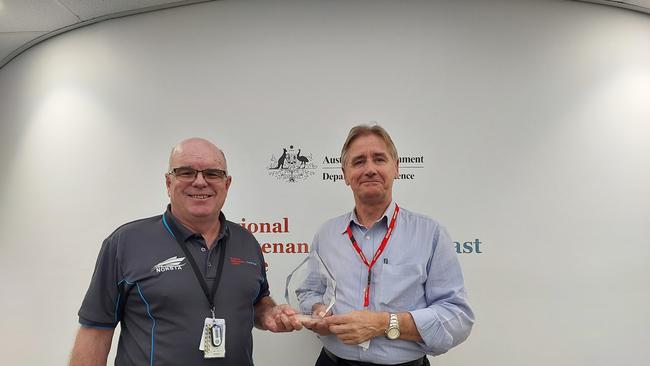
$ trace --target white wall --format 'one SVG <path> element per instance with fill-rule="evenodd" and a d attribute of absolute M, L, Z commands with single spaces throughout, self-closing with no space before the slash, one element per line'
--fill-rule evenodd
<path fill-rule="evenodd" d="M 358 122 L 378 121 L 391 132 L 401 155 L 424 155 L 424 168 L 411 170 L 417 179 L 396 182 L 396 199 L 405 207 L 440 219 L 459 242 L 480 240 L 482 253 L 460 254 L 477 323 L 468 341 L 433 362 L 438 365 L 641 365 L 650 360 L 650 291 L 650 45 L 649 16 L 612 8 L 569 1 L 223 1 L 116 20 L 74 31 L 35 47 L 0 70 L 0 152 L 4 158 L 0 180 L 0 277 L 2 281 L 0 348 L 4 364 L 65 364 L 76 331 L 78 310 L 102 239 L 122 222 L 163 212 L 166 201 L 163 178 L 169 148 L 184 137 L 204 136 L 220 144 L 226 152 L 234 182 L 224 211 L 232 221 L 274 221 L 288 216 L 292 227 L 289 234 L 259 234 L 259 241 L 308 241 L 322 221 L 352 208 L 351 193 L 342 183 L 323 182 L 324 156 L 336 156 L 349 128 Z M 276 335 L 255 331 L 256 365 L 310 365 L 320 347 L 309 332 Z M 268 176 L 269 159 L 291 144 L 310 154 L 318 166 L 313 177 L 292 184 Z M 274 298 L 281 300 L 285 275 L 300 261 L 301 255 L 268 254 L 269 274 Z"/>

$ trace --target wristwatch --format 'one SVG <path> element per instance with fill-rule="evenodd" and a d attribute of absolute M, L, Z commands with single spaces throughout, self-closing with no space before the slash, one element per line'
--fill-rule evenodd
<path fill-rule="evenodd" d="M 400 332 L 398 318 L 397 314 L 393 313 L 390 313 L 389 324 L 389 325 L 385 332 L 385 336 L 389 339 L 394 340 L 400 337 Z"/>

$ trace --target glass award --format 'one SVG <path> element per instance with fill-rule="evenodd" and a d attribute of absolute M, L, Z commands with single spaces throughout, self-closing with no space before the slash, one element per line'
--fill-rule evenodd
<path fill-rule="evenodd" d="M 323 317 L 313 313 L 312 306 L 319 303 L 326 305 L 325 314 L 330 311 L 336 300 L 336 282 L 330 271 L 321 258 L 316 252 L 310 252 L 309 256 L 302 261 L 286 278 L 285 298 L 288 305 L 298 312 L 297 319 L 301 322 L 319 321 Z"/>

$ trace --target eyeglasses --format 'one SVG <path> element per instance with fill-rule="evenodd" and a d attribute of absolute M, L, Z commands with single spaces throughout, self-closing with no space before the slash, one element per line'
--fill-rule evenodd
<path fill-rule="evenodd" d="M 187 182 L 191 182 L 195 180 L 198 174 L 198 173 L 202 173 L 204 180 L 211 182 L 215 182 L 224 180 L 227 176 L 227 172 L 223 170 L 214 168 L 201 170 L 197 170 L 192 168 L 186 167 L 182 167 L 178 168 L 175 168 L 170 171 L 169 174 L 173 174 L 178 180 Z"/>

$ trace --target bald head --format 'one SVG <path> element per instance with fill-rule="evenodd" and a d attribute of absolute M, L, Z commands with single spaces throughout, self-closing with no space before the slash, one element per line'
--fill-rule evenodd
<path fill-rule="evenodd" d="M 220 149 L 214 144 L 206 139 L 194 137 L 183 140 L 173 147 L 170 154 L 168 171 L 170 171 L 174 168 L 178 167 L 177 162 L 183 158 L 191 157 L 215 160 L 215 163 L 219 164 L 223 170 L 227 171 L 227 164 L 225 155 L 221 149 Z"/>

